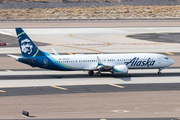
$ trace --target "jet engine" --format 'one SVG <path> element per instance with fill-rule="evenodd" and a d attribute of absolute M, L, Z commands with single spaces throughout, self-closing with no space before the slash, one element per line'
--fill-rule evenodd
<path fill-rule="evenodd" d="M 114 66 L 112 70 L 112 74 L 127 74 L 128 72 L 128 67 L 125 65 L 118 65 Z"/>

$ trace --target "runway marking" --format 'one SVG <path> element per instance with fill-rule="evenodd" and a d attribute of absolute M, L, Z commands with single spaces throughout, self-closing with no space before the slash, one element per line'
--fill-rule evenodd
<path fill-rule="evenodd" d="M 72 34 L 69 34 L 69 36 L 74 38 L 86 40 L 90 41 L 99 42 L 107 44 L 103 46 L 97 46 L 99 47 L 103 47 L 112 45 L 110 44 L 112 43 L 102 41 L 94 40 L 82 38 L 78 37 L 72 36 Z"/>
<path fill-rule="evenodd" d="M 126 88 L 123 86 L 121 86 L 113 84 L 109 84 L 109 85 L 120 88 Z"/>
<path fill-rule="evenodd" d="M 174 55 L 174 54 L 169 52 L 165 52 L 165 53 L 170 55 Z"/>
<path fill-rule="evenodd" d="M 67 54 L 73 55 L 75 54 L 69 53 Z"/>
<path fill-rule="evenodd" d="M 9 72 L 13 72 L 10 70 L 5 70 L 5 71 Z"/>
<path fill-rule="evenodd" d="M 61 87 L 55 86 L 51 86 L 51 87 L 64 90 L 68 90 L 69 89 Z"/>
<path fill-rule="evenodd" d="M 111 110 L 111 112 L 122 113 L 126 113 L 131 111 L 125 110 Z"/>
<path fill-rule="evenodd" d="M 168 35 L 170 34 L 167 33 L 158 33 L 156 34 Z"/>
<path fill-rule="evenodd" d="M 99 53 L 103 53 L 103 52 L 98 50 L 86 48 L 79 47 L 71 46 L 60 44 L 54 44 L 52 45 L 59 46 L 68 47 L 72 48 L 81 49 L 92 51 Z"/>
<path fill-rule="evenodd" d="M 111 43 L 111 45 L 162 45 L 162 43 Z M 103 47 L 101 46 L 106 44 L 58 44 L 62 46 L 64 45 L 65 46 L 70 46 L 68 47 L 75 46 L 94 46 Z M 163 44 L 164 44 L 164 43 L 163 42 Z M 53 44 L 52 43 L 52 45 L 53 45 Z"/>
<path fill-rule="evenodd" d="M 0 90 L 0 92 L 5 92 L 7 91 Z"/>

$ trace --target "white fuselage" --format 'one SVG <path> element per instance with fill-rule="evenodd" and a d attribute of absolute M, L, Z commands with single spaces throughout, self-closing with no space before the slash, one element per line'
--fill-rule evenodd
<path fill-rule="evenodd" d="M 97 57 L 97 55 L 103 64 L 104 65 L 110 66 L 123 65 L 127 65 L 128 69 L 148 69 L 165 68 L 175 63 L 174 62 L 174 61 L 168 58 L 167 56 L 159 54 L 149 53 L 131 53 L 127 54 L 100 54 L 76 55 L 50 55 L 57 60 L 53 62 L 57 62 L 69 67 L 75 70 L 89 70 L 94 67 L 97 66 L 98 62 Z"/>

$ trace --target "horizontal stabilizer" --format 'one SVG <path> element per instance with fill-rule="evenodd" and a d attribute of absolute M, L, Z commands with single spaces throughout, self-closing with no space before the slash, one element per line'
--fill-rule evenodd
<path fill-rule="evenodd" d="M 7 56 L 15 58 L 17 61 L 19 58 L 23 58 L 21 56 L 11 55 L 12 54 L 7 54 Z"/>
<path fill-rule="evenodd" d="M 24 58 L 22 58 L 21 61 L 27 61 L 32 62 L 36 61 L 36 59 Z"/>

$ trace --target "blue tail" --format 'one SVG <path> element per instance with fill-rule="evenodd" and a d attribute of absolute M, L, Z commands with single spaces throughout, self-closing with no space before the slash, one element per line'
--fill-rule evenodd
<path fill-rule="evenodd" d="M 15 28 L 16 30 L 17 36 L 19 43 L 19 44 L 21 51 L 23 57 L 32 57 L 41 56 L 45 56 L 44 54 L 34 43 L 23 30 L 22 28 Z"/>

